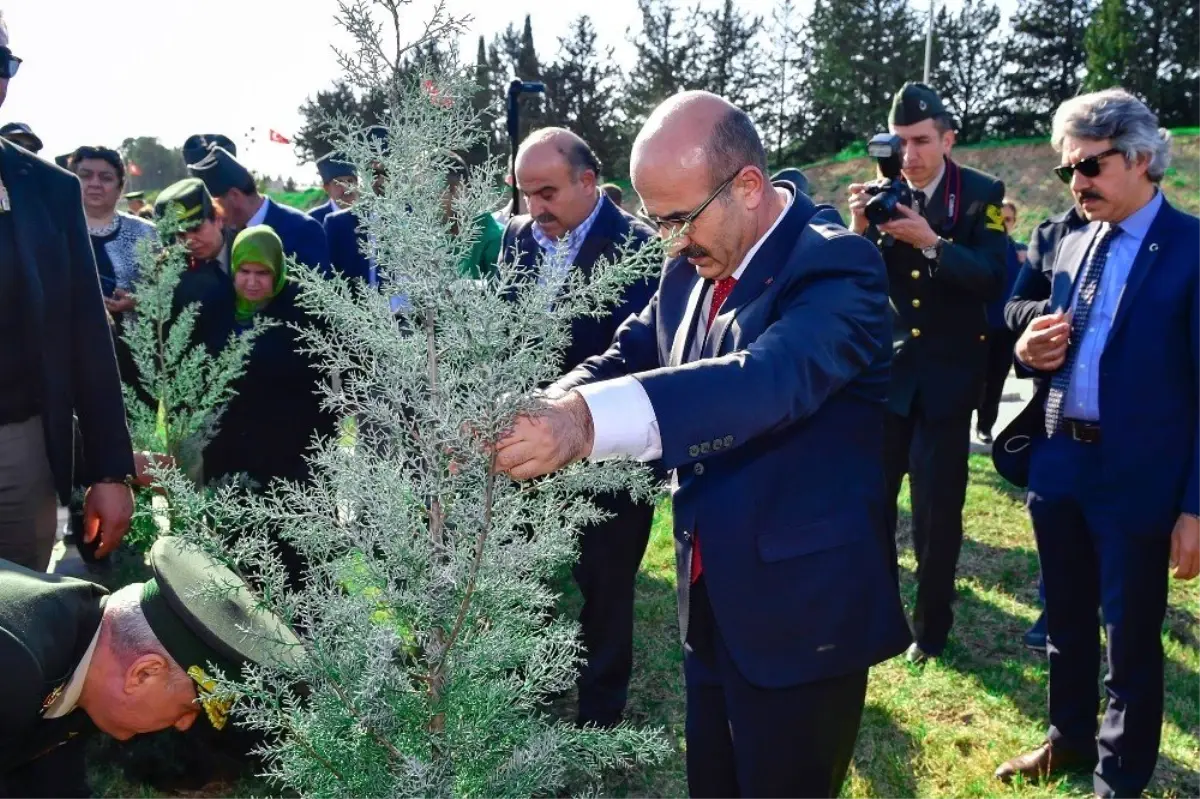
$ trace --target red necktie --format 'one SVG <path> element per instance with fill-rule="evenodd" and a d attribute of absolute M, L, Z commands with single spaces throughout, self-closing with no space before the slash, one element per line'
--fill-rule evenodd
<path fill-rule="evenodd" d="M 717 280 L 713 288 L 711 305 L 708 316 L 707 326 L 709 330 L 719 312 L 722 305 L 737 283 L 737 279 L 733 277 Z M 693 557 L 690 581 L 693 585 L 697 582 L 703 570 L 698 534 L 693 537 Z"/>

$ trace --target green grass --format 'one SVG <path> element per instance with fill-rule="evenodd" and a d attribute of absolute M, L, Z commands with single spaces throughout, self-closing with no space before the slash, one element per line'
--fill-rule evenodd
<path fill-rule="evenodd" d="M 995 475 L 988 458 L 974 455 L 964 517 L 966 534 L 958 571 L 956 623 L 945 655 L 919 669 L 897 658 L 873 668 L 855 757 L 841 795 L 846 797 L 979 796 L 1052 797 L 1092 795 L 1090 777 L 1075 777 L 1040 785 L 1003 786 L 991 777 L 997 764 L 1040 743 L 1046 731 L 1046 660 L 1023 648 L 1020 636 L 1036 617 L 1037 554 L 1021 495 Z M 684 690 L 676 614 L 674 553 L 669 502 L 663 499 L 637 581 L 634 666 L 627 717 L 632 725 L 662 728 L 678 754 L 660 767 L 611 776 L 603 787 L 602 796 L 686 796 L 684 761 Z M 1196 583 L 1172 582 L 1163 639 L 1166 655 L 1166 707 L 1161 755 L 1148 797 L 1200 796 L 1200 600 Z M 156 796 L 146 786 L 128 783 L 111 765 L 114 745 L 96 741 L 92 783 L 98 796 Z M 173 794 L 185 796 L 265 795 L 272 789 L 249 775 L 225 773 L 203 789 Z M 903 598 L 912 609 L 915 562 L 908 537 L 907 489 L 902 495 L 901 569 Z M 580 600 L 567 572 L 562 573 L 562 614 L 577 614 Z M 566 718 L 573 717 L 573 696 L 555 705 Z"/>

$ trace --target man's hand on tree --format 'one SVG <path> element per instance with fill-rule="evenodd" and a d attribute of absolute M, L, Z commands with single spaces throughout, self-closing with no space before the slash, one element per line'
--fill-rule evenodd
<path fill-rule="evenodd" d="M 497 443 L 495 470 L 518 480 L 525 480 L 551 473 L 590 454 L 594 443 L 594 430 L 590 411 L 584 398 L 577 391 L 572 391 L 557 399 L 544 401 L 538 409 L 517 417 L 510 432 Z"/>

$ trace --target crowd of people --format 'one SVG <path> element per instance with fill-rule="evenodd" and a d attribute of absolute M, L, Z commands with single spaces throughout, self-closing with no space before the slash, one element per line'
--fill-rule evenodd
<path fill-rule="evenodd" d="M 1163 707 L 1162 629 L 1169 569 L 1183 580 L 1200 573 L 1197 422 L 1200 241 L 1197 219 L 1170 206 L 1160 188 L 1170 141 L 1144 103 L 1120 89 L 1073 97 L 1055 113 L 1052 142 L 1074 205 L 1039 227 L 1027 251 L 1010 238 L 1018 210 L 999 180 L 953 160 L 954 122 L 930 86 L 900 86 L 888 117 L 910 200 L 880 212 L 882 183 L 849 186 L 848 225 L 839 209 L 811 201 L 798 171 L 769 176 L 762 140 L 744 111 L 704 91 L 667 98 L 643 125 L 629 159 L 640 212 L 629 214 L 586 140 L 561 127 L 534 131 L 521 143 L 513 168 L 522 207 L 455 221 L 451 201 L 468 172 L 459 158 L 446 175 L 446 224 L 476 226 L 475 245 L 458 266 L 463 277 L 488 280 L 502 266 L 560 254 L 587 278 L 598 261 L 661 236 L 670 250 L 660 276 L 631 284 L 606 315 L 579 319 L 539 413 L 518 418 L 496 450 L 497 468 L 517 481 L 539 477 L 581 458 L 631 457 L 651 464 L 671 486 L 687 706 L 687 779 L 692 796 L 837 796 L 854 750 L 871 666 L 901 654 L 916 666 L 942 655 L 952 633 L 972 419 L 1003 477 L 1026 488 L 1041 561 L 1045 616 L 1025 640 L 1050 659 L 1049 733 L 1041 748 L 1000 765 L 998 779 L 1038 779 L 1092 769 L 1097 796 L 1138 796 L 1156 764 Z M 148 218 L 174 216 L 188 260 L 174 303 L 199 305 L 194 340 L 214 354 L 261 319 L 276 321 L 255 337 L 244 375 L 202 460 L 205 483 L 246 475 L 256 491 L 278 478 L 311 479 L 305 454 L 315 436 L 331 436 L 338 420 L 321 405 L 322 371 L 297 336 L 319 322 L 300 307 L 288 263 L 376 286 L 381 276 L 355 210 L 357 192 L 378 190 L 335 152 L 316 164 L 329 201 L 307 213 L 263 196 L 227 136 L 198 133 L 182 149 L 191 177 L 161 190 L 152 208 L 126 190 L 126 163 L 113 148 L 79 146 L 60 168 L 35 156 L 42 143 L 26 124 L 0 128 L 0 336 L 14 345 L 0 349 L 0 620 L 4 662 L 18 664 L 0 693 L 0 795 L 74 795 L 80 788 L 82 751 L 73 736 L 89 724 L 118 737 L 193 724 L 202 707 L 214 727 L 225 723 L 198 662 L 251 663 L 263 653 L 238 651 L 226 622 L 245 607 L 180 603 L 181 588 L 215 566 L 168 538 L 154 546 L 154 580 L 100 601 L 100 589 L 44 575 L 54 541 L 55 506 L 84 488 L 78 536 L 101 561 L 119 545 L 133 511 L 129 484 L 143 477 L 126 428 L 119 383 L 143 392 L 121 332 L 136 314 L 140 242 L 158 235 Z M 629 697 L 636 574 L 648 541 L 655 506 L 627 495 L 595 494 L 608 518 L 583 530 L 574 575 L 582 594 L 578 724 L 619 725 Z M 917 597 L 909 620 L 899 598 L 898 497 L 905 474 L 911 486 Z M 1033 401 L 1002 433 L 993 432 L 1004 382 L 1012 369 L 1039 382 Z M 0 101 L 19 65 L 0 23 Z M 1107 709 L 1096 725 L 1100 626 L 1104 627 Z M 291 577 L 303 580 L 303 563 L 290 558 Z"/>

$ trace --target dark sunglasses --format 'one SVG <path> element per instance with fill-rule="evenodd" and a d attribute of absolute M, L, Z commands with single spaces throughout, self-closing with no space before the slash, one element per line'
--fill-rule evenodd
<path fill-rule="evenodd" d="M 8 47 L 0 47 L 0 79 L 8 79 L 15 76 L 23 59 L 14 55 Z"/>
<path fill-rule="evenodd" d="M 1111 148 L 1104 152 L 1084 158 L 1075 163 L 1056 167 L 1052 170 L 1063 183 L 1070 183 L 1076 170 L 1086 177 L 1095 178 L 1100 174 L 1102 167 L 1101 161 L 1108 156 L 1123 152 L 1118 148 Z"/>
<path fill-rule="evenodd" d="M 686 215 L 678 216 L 661 217 L 648 213 L 643 205 L 639 212 L 639 216 L 655 228 L 661 230 L 682 230 L 693 223 L 703 212 L 738 176 L 745 167 L 742 167 L 726 180 L 721 183 L 696 209 Z"/>

